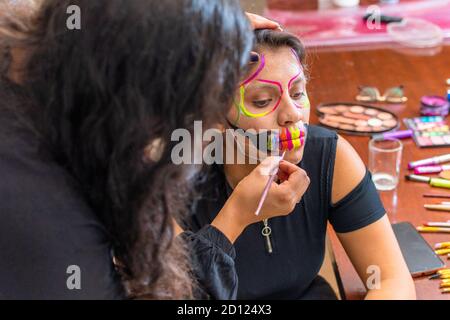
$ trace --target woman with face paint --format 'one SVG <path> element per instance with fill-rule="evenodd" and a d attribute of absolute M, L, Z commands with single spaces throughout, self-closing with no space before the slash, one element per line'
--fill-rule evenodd
<path fill-rule="evenodd" d="M 336 299 L 335 294 L 327 282 L 318 275 L 324 258 L 327 223 L 331 223 L 355 267 L 364 283 L 371 274 L 366 272 L 370 266 L 378 266 L 380 271 L 379 286 L 368 290 L 367 299 L 415 299 L 414 285 L 370 175 L 358 155 L 348 142 L 333 131 L 315 126 L 309 126 L 310 105 L 306 89 L 305 52 L 299 40 L 289 33 L 260 30 L 256 34 L 256 50 L 259 55 L 259 61 L 253 64 L 246 77 L 242 79 L 237 88 L 233 104 L 228 113 L 227 118 L 231 128 L 269 133 L 268 144 L 255 143 L 249 139 L 242 139 L 225 152 L 232 150 L 243 152 L 250 159 L 251 149 L 258 148 L 258 155 L 276 152 L 284 155 L 283 163 L 295 164 L 305 170 L 311 182 L 307 190 L 290 215 L 263 220 L 248 227 L 236 237 L 234 244 L 236 252 L 236 267 L 239 280 L 238 299 Z M 199 182 L 198 189 L 203 191 L 202 197 L 197 200 L 190 224 L 192 229 L 196 230 L 216 219 L 214 212 L 218 212 L 228 197 L 233 197 L 232 191 L 241 188 L 241 183 L 254 168 L 255 164 L 226 163 L 222 166 L 213 166 Z M 258 201 L 240 204 L 240 212 L 255 211 Z M 287 177 L 281 171 L 278 183 L 282 183 Z M 271 206 L 268 199 L 262 207 Z M 302 189 L 304 185 L 297 186 Z"/>
<path fill-rule="evenodd" d="M 289 213 L 302 194 L 298 187 L 302 169 L 284 163 L 280 170 L 289 176 L 287 183 L 272 188 L 268 199 L 273 207 L 266 207 L 260 218 L 249 212 L 232 223 L 239 203 L 252 203 L 262 192 L 267 178 L 260 171 L 278 168 L 278 161 L 270 158 L 251 173 L 223 208 L 215 227 L 209 224 L 196 233 L 183 233 L 179 238 L 175 221 L 188 211 L 186 205 L 191 190 L 185 169 L 194 169 L 174 165 L 170 156 L 173 145 L 171 134 L 177 128 L 192 129 L 193 120 L 203 120 L 206 126 L 225 114 L 242 70 L 248 64 L 253 35 L 248 20 L 235 0 L 175 0 L 153 1 L 128 0 L 35 0 L 36 7 L 24 18 L 0 5 L 0 250 L 0 299 L 105 299 L 130 298 L 174 299 L 204 297 L 203 290 L 212 298 L 235 298 L 237 284 L 230 240 L 238 229 L 267 217 Z M 279 26 L 260 17 L 247 15 L 255 28 Z M 189 241 L 193 259 L 189 259 L 182 237 Z"/>

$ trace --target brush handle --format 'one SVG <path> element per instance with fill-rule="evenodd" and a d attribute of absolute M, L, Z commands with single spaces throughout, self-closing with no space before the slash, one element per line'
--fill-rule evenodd
<path fill-rule="evenodd" d="M 278 169 L 277 169 L 274 174 L 270 175 L 268 182 L 266 184 L 259 202 L 257 208 L 254 214 L 258 216 L 262 208 L 264 202 L 267 196 L 271 185 L 277 175 L 278 171 Z M 283 159 L 286 152 L 287 151 L 284 151 L 281 157 L 280 161 Z"/>

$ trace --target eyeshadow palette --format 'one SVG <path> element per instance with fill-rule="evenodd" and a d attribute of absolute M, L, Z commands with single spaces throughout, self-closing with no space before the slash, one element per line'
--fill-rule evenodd
<path fill-rule="evenodd" d="M 407 127 L 413 131 L 413 138 L 417 146 L 424 148 L 427 147 L 443 147 L 450 146 L 450 131 L 449 127 L 444 120 L 443 116 L 431 116 L 429 117 L 424 117 L 410 118 L 404 119 L 404 122 Z"/>
<path fill-rule="evenodd" d="M 392 112 L 376 107 L 364 104 L 348 103 L 328 103 L 326 104 L 320 104 L 316 109 L 320 124 L 329 128 L 334 129 L 347 134 L 364 135 L 370 135 L 390 131 L 399 127 L 399 122 L 397 116 Z"/>

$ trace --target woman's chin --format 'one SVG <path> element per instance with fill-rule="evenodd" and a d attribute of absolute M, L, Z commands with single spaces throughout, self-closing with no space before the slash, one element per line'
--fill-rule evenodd
<path fill-rule="evenodd" d="M 291 150 L 286 152 L 284 159 L 285 160 L 294 164 L 297 164 L 302 160 L 303 156 L 304 147 L 302 147 L 300 148 Z"/>

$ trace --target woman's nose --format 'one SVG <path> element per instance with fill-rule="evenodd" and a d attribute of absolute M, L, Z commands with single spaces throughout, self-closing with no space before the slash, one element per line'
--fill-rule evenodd
<path fill-rule="evenodd" d="M 304 120 L 303 118 L 304 118 L 302 110 L 294 103 L 290 97 L 283 97 L 279 107 L 278 117 L 278 121 L 280 126 L 288 126 Z"/>

